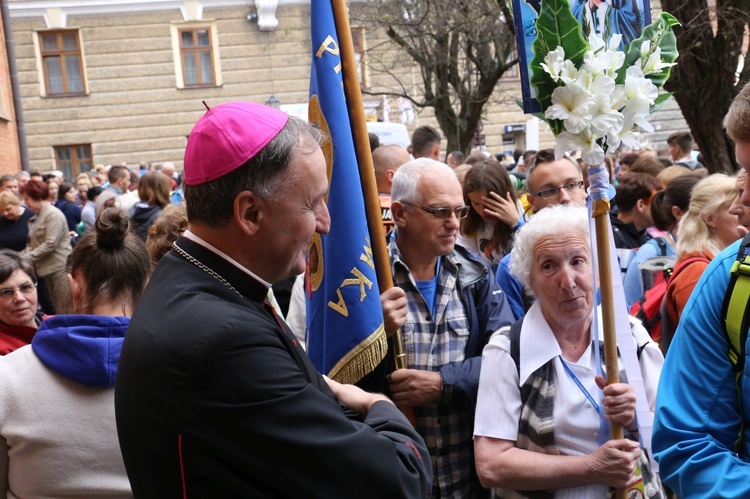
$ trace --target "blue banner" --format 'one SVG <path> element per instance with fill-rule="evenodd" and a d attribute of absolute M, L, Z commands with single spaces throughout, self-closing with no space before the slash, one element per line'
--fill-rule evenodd
<path fill-rule="evenodd" d="M 371 371 L 383 358 L 387 351 L 379 293 L 367 224 L 360 177 L 343 85 L 340 47 L 330 0 L 311 0 L 312 63 L 310 89 L 309 118 L 329 139 L 323 148 L 327 163 L 330 189 L 326 200 L 331 219 L 330 233 L 322 237 L 316 234 L 310 244 L 306 279 L 307 307 L 308 355 L 319 371 L 340 382 L 354 383 Z M 378 231 L 377 237 L 385 237 Z"/>

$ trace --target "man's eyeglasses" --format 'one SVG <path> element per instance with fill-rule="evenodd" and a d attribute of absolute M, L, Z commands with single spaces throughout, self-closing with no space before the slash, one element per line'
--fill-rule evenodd
<path fill-rule="evenodd" d="M 470 207 L 466 206 L 462 206 L 454 208 L 444 207 L 436 208 L 410 203 L 402 203 L 418 207 L 428 213 L 432 214 L 435 218 L 443 220 L 448 219 L 454 212 L 458 219 L 462 219 L 469 215 Z"/>
<path fill-rule="evenodd" d="M 17 291 L 19 291 L 25 296 L 29 296 L 35 292 L 36 288 L 36 284 L 32 283 L 26 283 L 17 288 L 4 288 L 0 289 L 0 300 L 7 301 L 11 301 L 15 296 Z"/>
<path fill-rule="evenodd" d="M 553 187 L 541 190 L 533 194 L 533 196 L 537 196 L 543 199 L 551 199 L 557 197 L 560 191 L 560 190 L 564 189 L 568 192 L 573 192 L 582 188 L 585 183 L 582 181 L 578 181 L 576 182 L 571 182 L 559 187 Z"/>

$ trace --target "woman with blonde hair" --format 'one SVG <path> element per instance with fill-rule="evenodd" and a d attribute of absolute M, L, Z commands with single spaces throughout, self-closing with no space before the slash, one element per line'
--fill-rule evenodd
<path fill-rule="evenodd" d="M 88 198 L 87 195 L 89 189 L 93 186 L 91 178 L 88 174 L 84 172 L 79 174 L 76 178 L 77 199 L 76 202 L 82 209 L 84 207 Z"/>
<path fill-rule="evenodd" d="M 687 211 L 681 218 L 677 232 L 677 261 L 675 265 L 675 272 L 669 282 L 665 298 L 666 317 L 661 318 L 668 321 L 666 329 L 674 331 L 684 308 L 692 291 L 703 272 L 715 255 L 740 237 L 739 222 L 737 215 L 729 211 L 738 195 L 735 179 L 723 174 L 715 174 L 705 178 L 696 184 L 692 191 L 691 200 Z"/>

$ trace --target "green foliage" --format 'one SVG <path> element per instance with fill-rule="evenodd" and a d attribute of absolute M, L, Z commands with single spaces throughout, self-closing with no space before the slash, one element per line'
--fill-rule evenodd
<path fill-rule="evenodd" d="M 668 92 L 659 95 L 649 109 L 649 114 L 652 114 L 657 111 L 665 105 L 667 100 L 675 93 L 671 92 Z"/>
<path fill-rule="evenodd" d="M 663 62 L 670 63 L 674 62 L 678 56 L 676 37 L 672 28 L 680 25 L 679 21 L 669 13 L 663 12 L 653 23 L 643 29 L 641 36 L 631 42 L 626 52 L 626 62 L 620 69 L 616 80 L 618 84 L 624 83 L 627 68 L 634 65 L 641 56 L 640 52 L 643 41 L 650 40 L 652 53 L 656 47 L 661 48 L 661 58 Z M 671 67 L 667 67 L 657 73 L 646 75 L 658 88 L 662 87 L 669 77 L 671 72 Z"/>
<path fill-rule="evenodd" d="M 568 0 L 546 0 L 541 3 L 541 11 L 536 23 L 537 37 L 533 45 L 534 57 L 531 63 L 531 83 L 537 91 L 537 98 L 543 111 L 551 106 L 551 95 L 557 85 L 541 66 L 547 53 L 559 46 L 565 50 L 565 58 L 571 60 L 577 68 L 582 64 L 584 55 L 589 49 L 589 45 L 583 35 L 581 25 L 574 17 Z M 564 130 L 563 123 L 558 120 L 547 120 L 553 133 L 557 135 Z"/>

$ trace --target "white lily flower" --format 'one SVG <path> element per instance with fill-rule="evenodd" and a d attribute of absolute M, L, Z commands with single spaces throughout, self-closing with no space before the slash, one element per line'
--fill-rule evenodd
<path fill-rule="evenodd" d="M 619 147 L 621 143 L 620 134 L 618 133 L 614 133 L 610 134 L 607 134 L 606 138 L 606 142 L 608 150 L 614 150 Z"/>
<path fill-rule="evenodd" d="M 642 44 L 640 50 L 640 59 L 644 59 L 647 58 L 651 50 L 650 45 L 650 40 L 645 40 Z"/>
<path fill-rule="evenodd" d="M 618 50 L 622 40 L 622 34 L 616 33 L 612 34 L 607 44 L 608 50 L 612 52 L 622 52 Z"/>
<path fill-rule="evenodd" d="M 610 105 L 612 109 L 619 111 L 623 109 L 627 102 L 627 93 L 623 85 L 616 85 L 615 89 L 610 96 Z"/>
<path fill-rule="evenodd" d="M 589 110 L 594 104 L 594 99 L 575 83 L 564 87 L 557 87 L 553 92 L 551 98 L 553 105 L 547 108 L 544 116 L 549 119 L 553 119 L 564 120 L 564 127 L 570 132 L 577 133 L 584 129 L 591 118 Z"/>
<path fill-rule="evenodd" d="M 645 76 L 646 75 L 662 72 L 663 69 L 676 65 L 676 63 L 667 63 L 662 61 L 661 56 L 661 48 L 657 47 L 654 51 L 645 61 L 641 58 L 636 61 L 635 66 L 640 66 Z"/>
<path fill-rule="evenodd" d="M 649 115 L 650 103 L 643 99 L 633 99 L 628 101 L 622 111 L 622 113 L 625 119 L 625 125 L 630 125 L 631 128 L 636 125 L 649 132 L 653 132 L 654 128 L 646 119 Z"/>
<path fill-rule="evenodd" d="M 584 56 L 584 63 L 582 67 L 593 75 L 597 76 L 606 70 L 609 66 L 611 57 L 609 53 L 605 51 L 601 51 L 596 53 L 589 51 Z"/>
<path fill-rule="evenodd" d="M 619 49 L 623 39 L 622 34 L 615 34 L 607 41 L 592 32 L 588 37 L 589 50 L 584 54 L 582 64 L 577 68 L 571 60 L 566 60 L 563 49 L 559 47 L 546 55 L 542 67 L 559 86 L 553 90 L 551 97 L 552 104 L 545 110 L 544 117 L 549 120 L 561 120 L 565 129 L 556 136 L 555 156 L 560 160 L 566 152 L 579 151 L 584 162 L 594 165 L 602 164 L 605 151 L 623 146 L 635 149 L 641 147 L 636 130 L 654 131 L 653 126 L 648 122 L 651 107 L 658 97 L 658 89 L 648 76 L 663 71 L 674 64 L 664 62 L 661 57 L 661 48 L 652 44 L 650 40 L 644 41 L 639 48 L 640 59 L 632 66 L 627 65 L 626 53 Z M 618 71 L 627 67 L 624 84 L 616 84 Z"/>
<path fill-rule="evenodd" d="M 575 82 L 573 84 L 578 86 L 588 92 L 595 78 L 593 74 L 584 65 L 578 72 Z"/>
<path fill-rule="evenodd" d="M 633 118 L 623 114 L 624 122 L 622 128 L 618 134 L 608 134 L 607 139 L 608 146 L 615 149 L 621 145 L 626 148 L 635 149 L 640 149 L 640 142 L 634 131 L 635 124 L 633 123 L 632 119 Z"/>
<path fill-rule="evenodd" d="M 559 79 L 559 74 L 563 66 L 565 59 L 565 55 L 563 47 L 559 46 L 555 50 L 551 51 L 545 56 L 544 61 L 541 66 L 552 78 L 556 83 Z"/>
<path fill-rule="evenodd" d="M 583 67 L 596 76 L 603 72 L 613 64 L 611 60 L 615 52 L 608 50 L 604 39 L 592 32 L 588 38 L 590 49 L 584 56 Z"/>
<path fill-rule="evenodd" d="M 577 134 L 574 134 L 564 131 L 556 136 L 555 155 L 556 160 L 561 160 L 567 152 L 578 150 L 577 145 L 581 141 Z"/>
<path fill-rule="evenodd" d="M 580 150 L 582 159 L 586 163 L 593 165 L 598 165 L 604 162 L 604 151 L 601 146 L 597 143 L 597 138 L 587 129 L 583 129 L 581 133 L 575 134 L 565 131 L 561 133 L 557 136 L 556 143 L 555 156 L 561 159 L 565 152 Z"/>
<path fill-rule="evenodd" d="M 575 66 L 571 60 L 565 60 L 563 64 L 562 68 L 559 74 L 560 79 L 566 86 L 577 80 L 578 76 L 578 70 Z"/>
<path fill-rule="evenodd" d="M 623 114 L 610 108 L 608 99 L 597 100 L 597 105 L 594 106 L 591 111 L 592 118 L 590 122 L 590 128 L 593 134 L 599 137 L 604 137 L 610 134 L 619 134 L 624 122 Z"/>
<path fill-rule="evenodd" d="M 623 132 L 619 135 L 620 140 L 620 144 L 625 148 L 636 150 L 640 149 L 640 140 L 632 130 L 631 131 Z"/>
<path fill-rule="evenodd" d="M 588 42 L 590 47 L 590 51 L 595 53 L 605 48 L 606 45 L 604 39 L 592 31 L 588 37 Z"/>
<path fill-rule="evenodd" d="M 609 101 L 610 97 L 614 92 L 616 87 L 615 80 L 605 74 L 600 74 L 593 79 L 588 88 L 589 91 L 596 99 L 605 98 Z"/>
<path fill-rule="evenodd" d="M 647 79 L 639 66 L 631 66 L 626 70 L 625 87 L 628 100 L 635 99 L 646 99 L 652 105 L 658 96 L 658 89 L 651 80 Z"/>
<path fill-rule="evenodd" d="M 618 70 L 622 67 L 625 62 L 626 58 L 626 54 L 621 51 L 613 51 L 615 52 L 610 52 L 610 56 L 607 62 L 608 63 L 604 70 L 607 75 L 613 78 L 615 78 Z"/>
<path fill-rule="evenodd" d="M 647 115 L 635 115 L 634 120 L 635 124 L 645 131 L 650 132 L 654 132 L 654 127 L 645 119 L 650 115 L 646 114 Z"/>

